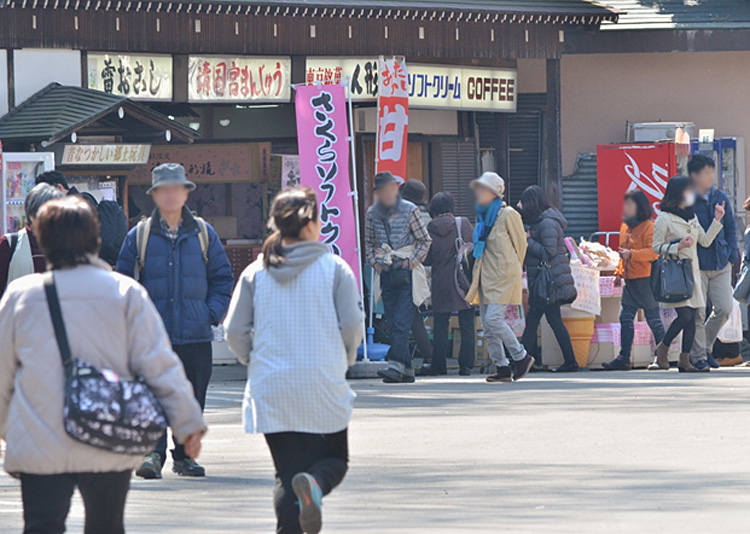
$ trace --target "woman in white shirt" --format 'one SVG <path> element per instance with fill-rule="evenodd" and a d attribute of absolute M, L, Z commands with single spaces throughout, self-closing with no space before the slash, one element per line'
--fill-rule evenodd
<path fill-rule="evenodd" d="M 348 464 L 347 429 L 355 396 L 345 379 L 347 369 L 356 360 L 356 351 L 362 340 L 363 313 L 356 279 L 348 265 L 319 241 L 321 227 L 315 193 L 309 188 L 282 191 L 271 206 L 271 227 L 274 231 L 264 244 L 262 256 L 245 270 L 235 290 L 225 324 L 228 346 L 241 362 L 249 366 L 244 405 L 244 420 L 247 433 L 264 433 L 276 467 L 275 504 L 278 534 L 318 533 L 322 525 L 320 500 L 343 480 Z"/>

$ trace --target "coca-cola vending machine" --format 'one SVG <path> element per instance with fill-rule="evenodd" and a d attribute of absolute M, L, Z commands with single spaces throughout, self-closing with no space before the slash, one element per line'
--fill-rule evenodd
<path fill-rule="evenodd" d="M 627 191 L 638 188 L 644 191 L 651 201 L 656 213 L 658 213 L 658 205 L 662 198 L 669 178 L 684 171 L 689 153 L 689 145 L 676 144 L 672 142 L 597 145 L 597 175 L 599 232 L 618 232 L 621 225 L 623 196 Z M 617 240 L 610 240 L 610 246 L 617 248 Z"/>

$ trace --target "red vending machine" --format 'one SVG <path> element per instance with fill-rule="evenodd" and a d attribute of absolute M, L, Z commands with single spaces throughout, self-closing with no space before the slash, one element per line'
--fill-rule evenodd
<path fill-rule="evenodd" d="M 680 173 L 679 169 L 685 164 L 689 153 L 689 146 L 670 142 L 597 145 L 597 175 L 599 232 L 616 232 L 620 230 L 623 196 L 627 191 L 637 188 L 643 190 L 651 200 L 657 214 L 658 206 L 663 196 L 669 178 Z M 617 247 L 616 241 L 610 241 L 610 246 Z"/>

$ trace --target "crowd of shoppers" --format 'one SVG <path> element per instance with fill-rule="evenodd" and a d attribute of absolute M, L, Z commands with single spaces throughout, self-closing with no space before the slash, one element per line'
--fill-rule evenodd
<path fill-rule="evenodd" d="M 0 338 L 14 340 L 0 358 L 0 434 L 7 442 L 5 469 L 20 479 L 27 533 L 63 533 L 73 491 L 78 487 L 86 507 L 86 533 L 122 533 L 125 502 L 133 469 L 141 478 L 160 479 L 166 459 L 167 435 L 163 433 L 146 457 L 86 443 L 68 425 L 70 361 L 84 362 L 116 385 L 137 378 L 159 403 L 173 432 L 172 471 L 182 476 L 205 476 L 205 469 L 196 462 L 206 428 L 202 415 L 212 368 L 212 327 L 224 322 L 228 346 L 249 369 L 242 414 L 246 432 L 264 434 L 276 471 L 274 500 L 278 534 L 319 533 L 322 527 L 322 499 L 342 481 L 348 469 L 348 428 L 355 396 L 345 378 L 362 341 L 363 304 L 352 269 L 319 242 L 321 226 L 316 195 L 309 187 L 282 191 L 273 201 L 262 257 L 246 268 L 236 287 L 224 248 L 212 227 L 186 207 L 189 194 L 195 187 L 180 164 L 166 163 L 153 169 L 150 190 L 156 209 L 126 234 L 113 272 L 101 257 L 103 208 L 70 187 L 61 173 L 44 174 L 24 202 L 28 224 L 20 232 L 0 237 Z M 459 375 L 471 376 L 475 362 L 476 308 L 494 370 L 487 382 L 518 381 L 544 362 L 537 341 L 540 320 L 546 316 L 565 360 L 554 372 L 574 372 L 579 369 L 560 308 L 576 299 L 577 293 L 564 238 L 567 221 L 538 185 L 525 189 L 515 209 L 505 201 L 505 181 L 490 171 L 471 182 L 476 208 L 476 225 L 457 215 L 453 196 L 440 191 L 427 203 L 425 185 L 411 179 L 403 186 L 387 171 L 374 176 L 374 203 L 366 213 L 365 256 L 378 276 L 391 343 L 388 366 L 378 373 L 386 383 L 412 383 L 416 376 L 409 345 L 412 335 L 424 360 L 420 375 L 446 375 L 451 317 L 457 315 L 461 339 L 458 353 Z M 714 161 L 695 155 L 688 166 L 689 176 L 669 179 L 655 224 L 649 199 L 637 188 L 625 194 L 616 283 L 624 283 L 620 317 L 622 340 L 619 356 L 603 365 L 608 370 L 630 370 L 635 317 L 642 309 L 657 344 L 651 370 L 667 370 L 669 346 L 681 333 L 680 372 L 708 371 L 715 364 L 714 344 L 733 307 L 731 266 L 737 259 L 737 228 L 727 197 L 714 186 Z M 684 265 L 693 288 L 683 301 L 658 301 L 651 283 L 652 262 L 670 257 Z M 508 307 L 522 305 L 524 264 L 530 289 L 545 284 L 542 298 L 530 298 L 523 334 L 519 340 L 507 320 Z M 429 266 L 434 343 L 430 343 L 413 278 Z M 665 330 L 659 308 L 673 308 L 676 317 Z M 743 263 L 750 263 L 748 238 Z"/>

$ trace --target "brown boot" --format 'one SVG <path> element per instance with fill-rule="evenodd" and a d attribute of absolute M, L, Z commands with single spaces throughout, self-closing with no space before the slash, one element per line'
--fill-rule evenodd
<path fill-rule="evenodd" d="M 698 370 L 693 366 L 691 362 L 689 353 L 680 353 L 679 358 L 678 364 L 678 368 L 679 372 L 698 372 Z"/>
<path fill-rule="evenodd" d="M 648 370 L 668 370 L 670 366 L 668 356 L 669 348 L 670 347 L 662 343 L 659 343 L 656 348 L 656 356 L 653 363 L 648 366 Z"/>

